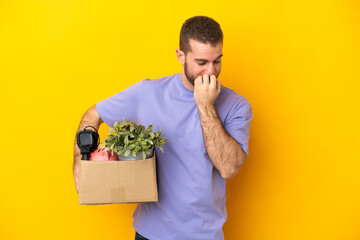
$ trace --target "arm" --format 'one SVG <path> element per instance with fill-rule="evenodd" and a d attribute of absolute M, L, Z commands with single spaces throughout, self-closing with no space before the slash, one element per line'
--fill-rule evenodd
<path fill-rule="evenodd" d="M 90 125 L 95 127 L 98 131 L 100 125 L 103 121 L 100 117 L 96 109 L 96 105 L 93 105 L 91 108 L 86 111 L 81 120 L 78 129 L 78 131 L 84 129 L 85 127 Z M 74 155 L 73 172 L 76 190 L 77 193 L 79 193 L 79 166 L 81 158 L 82 157 L 80 151 L 79 147 L 77 145 L 76 137 L 75 135 Z"/>
<path fill-rule="evenodd" d="M 244 152 L 239 143 L 226 132 L 218 116 L 214 103 L 221 90 L 221 82 L 217 80 L 215 75 L 210 75 L 204 74 L 203 76 L 199 76 L 195 79 L 194 98 L 198 108 L 205 145 L 207 152 L 211 161 L 224 179 L 227 179 L 236 175 L 245 161 L 247 157 L 246 153 Z"/>
<path fill-rule="evenodd" d="M 223 178 L 227 179 L 236 175 L 244 163 L 247 157 L 246 153 L 242 149 L 239 143 L 235 140 L 225 131 L 219 118 L 216 109 L 214 105 L 207 105 L 198 107 L 201 123 L 203 134 L 204 141 L 208 155 L 213 164 L 217 169 Z"/>

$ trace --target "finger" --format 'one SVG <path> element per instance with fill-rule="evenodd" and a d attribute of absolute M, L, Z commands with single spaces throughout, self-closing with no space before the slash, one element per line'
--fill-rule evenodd
<path fill-rule="evenodd" d="M 194 87 L 201 86 L 202 84 L 202 76 L 198 76 L 194 81 Z"/>
<path fill-rule="evenodd" d="M 209 85 L 209 80 L 210 82 L 209 78 L 209 75 L 205 74 L 203 76 L 203 84 L 205 85 Z"/>
<path fill-rule="evenodd" d="M 210 88 L 216 89 L 217 88 L 216 83 L 217 85 L 216 76 L 215 75 L 211 75 L 210 78 Z"/>
<path fill-rule="evenodd" d="M 76 188 L 76 192 L 79 193 L 79 182 L 77 177 L 75 185 Z"/>

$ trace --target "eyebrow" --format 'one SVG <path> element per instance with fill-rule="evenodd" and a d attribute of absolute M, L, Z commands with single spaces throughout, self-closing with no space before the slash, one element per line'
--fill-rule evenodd
<path fill-rule="evenodd" d="M 207 62 L 209 60 L 205 59 L 199 59 L 195 58 L 196 61 L 203 61 Z M 216 60 L 224 55 L 222 54 L 218 56 L 215 60 Z"/>

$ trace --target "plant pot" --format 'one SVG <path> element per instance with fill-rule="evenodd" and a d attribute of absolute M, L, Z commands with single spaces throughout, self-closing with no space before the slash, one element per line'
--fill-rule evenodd
<path fill-rule="evenodd" d="M 118 155 L 119 161 L 132 160 L 138 160 L 143 159 L 143 155 L 142 151 L 141 151 L 136 154 L 136 157 L 135 157 L 131 154 L 125 157 L 124 155 L 120 155 L 120 154 Z M 147 150 L 151 153 L 145 156 L 145 160 L 147 158 L 151 158 L 153 155 L 153 151 L 154 149 L 152 148 Z"/>

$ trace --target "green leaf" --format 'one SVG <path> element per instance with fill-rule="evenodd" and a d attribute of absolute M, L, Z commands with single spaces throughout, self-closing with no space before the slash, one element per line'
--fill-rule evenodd
<path fill-rule="evenodd" d="M 125 118 L 124 116 L 122 123 L 120 124 L 124 127 L 127 123 L 126 119 Z"/>
<path fill-rule="evenodd" d="M 112 140 L 114 140 L 116 136 L 114 135 L 110 135 L 106 138 L 111 141 Z"/>
<path fill-rule="evenodd" d="M 132 154 L 135 158 L 136 156 L 136 155 L 135 151 L 132 151 Z"/>
<path fill-rule="evenodd" d="M 145 160 L 146 156 L 145 152 L 143 150 L 142 152 L 143 156 L 143 160 Z"/>
<path fill-rule="evenodd" d="M 135 148 L 135 144 L 130 144 L 132 145 L 129 145 L 127 149 L 129 149 L 130 150 Z"/>
<path fill-rule="evenodd" d="M 163 153 L 164 153 L 163 149 L 160 147 L 159 147 L 162 152 Z"/>
<path fill-rule="evenodd" d="M 148 139 L 147 138 L 147 142 L 151 144 L 152 145 L 153 145 L 153 141 L 152 141 Z"/>
<path fill-rule="evenodd" d="M 126 150 L 126 151 L 124 155 L 125 157 L 129 155 L 131 151 L 130 150 Z"/>

